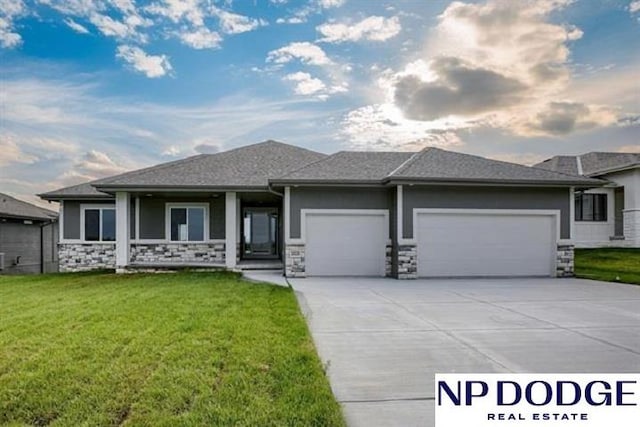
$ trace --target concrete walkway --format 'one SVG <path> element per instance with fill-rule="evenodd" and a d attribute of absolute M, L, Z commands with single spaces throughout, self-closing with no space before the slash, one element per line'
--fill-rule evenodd
<path fill-rule="evenodd" d="M 307 319 L 322 361 L 327 364 L 330 381 L 337 398 L 342 404 L 350 426 L 433 426 L 434 373 L 454 372 L 640 372 L 640 286 L 627 285 L 572 279 L 425 280 L 403 281 L 387 279 L 339 278 L 290 279 Z"/>

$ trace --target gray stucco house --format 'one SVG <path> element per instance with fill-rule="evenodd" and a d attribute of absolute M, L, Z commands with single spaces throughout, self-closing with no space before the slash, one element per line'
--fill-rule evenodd
<path fill-rule="evenodd" d="M 608 246 L 640 248 L 640 153 L 593 152 L 575 156 L 556 156 L 535 166 L 537 167 L 569 174 L 601 179 L 607 182 L 604 186 L 592 189 L 585 189 L 576 193 L 575 204 L 574 240 L 576 247 L 604 247 Z"/>
<path fill-rule="evenodd" d="M 54 272 L 58 270 L 57 261 L 57 244 L 58 240 L 57 213 L 17 199 L 6 194 L 0 192 L 0 274 L 21 274 Z"/>
<path fill-rule="evenodd" d="M 397 152 L 339 152 L 329 156 L 272 140 L 215 154 L 192 157 L 40 195 L 43 199 L 60 202 L 61 236 L 59 250 L 61 272 L 113 267 L 118 271 L 178 266 L 244 268 L 267 266 L 282 268 L 288 277 L 336 275 L 359 276 L 391 276 L 403 279 L 421 277 L 456 276 L 565 276 L 573 274 L 573 241 L 574 191 L 601 186 L 601 180 L 430 148 L 415 153 Z"/>

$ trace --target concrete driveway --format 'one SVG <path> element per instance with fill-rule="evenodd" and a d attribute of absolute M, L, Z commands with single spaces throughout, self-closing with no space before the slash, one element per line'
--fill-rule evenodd
<path fill-rule="evenodd" d="M 433 426 L 434 373 L 452 372 L 640 372 L 640 286 L 626 285 L 571 279 L 428 280 L 402 281 L 387 279 L 341 278 L 308 278 L 291 280 L 308 322 L 321 358 L 328 366 L 328 373 L 334 393 L 343 406 L 348 423 L 352 426 Z"/>

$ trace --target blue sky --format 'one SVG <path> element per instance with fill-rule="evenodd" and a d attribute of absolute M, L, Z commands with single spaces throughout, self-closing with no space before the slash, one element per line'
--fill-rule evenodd
<path fill-rule="evenodd" d="M 428 145 L 528 164 L 559 154 L 599 151 L 637 151 L 640 141 L 640 0 L 437 1 L 295 0 L 0 0 L 0 190 L 31 200 L 36 193 L 190 155 L 215 152 L 272 138 L 327 153 L 343 150 L 416 150 Z"/>

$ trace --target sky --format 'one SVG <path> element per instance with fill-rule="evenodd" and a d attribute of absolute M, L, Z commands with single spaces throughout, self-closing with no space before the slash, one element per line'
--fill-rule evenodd
<path fill-rule="evenodd" d="M 405 0 L 151 0 L 0 0 L 0 191 L 34 202 L 34 194 L 201 153 L 212 153 L 271 139 L 327 153 L 343 150 L 412 151 L 431 146 L 530 165 L 558 154 L 578 154 L 591 151 L 640 151 L 640 0 L 495 0 L 473 1 Z"/>

